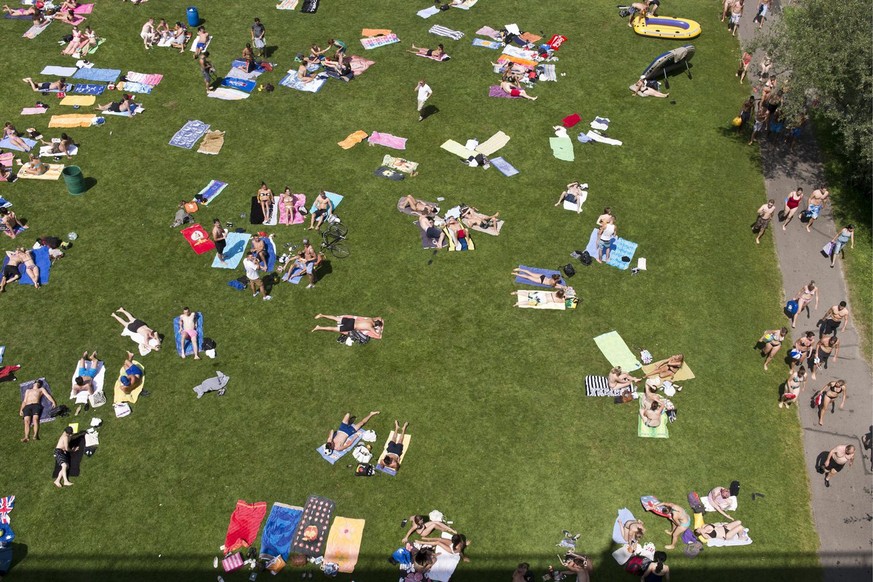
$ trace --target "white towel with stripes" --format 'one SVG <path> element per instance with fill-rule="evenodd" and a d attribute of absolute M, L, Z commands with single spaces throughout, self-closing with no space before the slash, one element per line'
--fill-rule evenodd
<path fill-rule="evenodd" d="M 429 31 L 431 33 L 441 36 L 447 37 L 457 41 L 464 37 L 464 33 L 460 31 L 453 30 L 439 25 L 433 25 Z"/>

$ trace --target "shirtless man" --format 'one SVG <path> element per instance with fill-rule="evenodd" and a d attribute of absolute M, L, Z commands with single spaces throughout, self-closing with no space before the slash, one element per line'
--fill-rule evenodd
<path fill-rule="evenodd" d="M 337 326 L 317 326 L 310 331 L 327 331 L 345 333 L 355 330 L 377 339 L 381 338 L 384 325 L 383 317 L 361 317 L 345 315 L 341 316 L 333 316 L 318 313 L 314 319 L 324 318 L 336 322 Z"/>
<path fill-rule="evenodd" d="M 205 50 L 207 45 L 209 41 L 209 34 L 203 26 L 199 26 L 195 41 L 195 54 L 194 58 L 197 59 L 201 53 Z"/>
<path fill-rule="evenodd" d="M 152 350 L 159 351 L 161 346 L 161 341 L 159 335 L 142 321 L 134 317 L 122 307 L 110 314 L 130 332 L 140 336 L 141 340 L 141 346 L 148 351 Z M 118 314 L 119 312 L 126 317 L 127 321 L 121 318 Z"/>
<path fill-rule="evenodd" d="M 302 240 L 303 246 L 302 250 L 304 263 L 307 276 L 309 283 L 306 288 L 308 289 L 314 288 L 316 282 L 314 269 L 317 262 L 318 256 L 307 237 Z"/>
<path fill-rule="evenodd" d="M 659 397 L 655 396 L 648 407 L 641 408 L 639 413 L 645 426 L 652 428 L 660 426 L 662 419 L 661 419 L 665 406 Z"/>
<path fill-rule="evenodd" d="M 808 358 L 812 352 L 815 344 L 815 334 L 811 331 L 807 331 L 806 333 L 795 341 L 790 363 L 790 370 L 793 371 L 797 365 L 803 362 L 803 360 Z"/>
<path fill-rule="evenodd" d="M 610 388 L 614 390 L 619 389 L 629 388 L 641 380 L 623 371 L 621 367 L 613 367 L 608 375 L 608 383 Z"/>
<path fill-rule="evenodd" d="M 578 182 L 574 182 L 567 185 L 565 190 L 561 194 L 554 206 L 561 206 L 565 201 L 570 204 L 575 204 L 577 214 L 582 212 L 583 197 L 587 188 L 587 184 L 583 185 Z"/>
<path fill-rule="evenodd" d="M 55 486 L 59 488 L 63 486 L 70 486 L 74 484 L 68 480 L 68 472 L 71 460 L 70 457 L 70 438 L 73 433 L 73 428 L 67 425 L 62 433 L 56 445 L 54 452 L 55 461 L 60 470 L 57 477 L 54 482 Z"/>
<path fill-rule="evenodd" d="M 812 192 L 808 201 L 807 211 L 809 218 L 806 228 L 807 232 L 811 232 L 811 228 L 815 220 L 819 218 L 821 212 L 826 204 L 829 203 L 830 194 L 828 188 L 825 186 L 820 186 Z"/>
<path fill-rule="evenodd" d="M 53 82 L 42 82 L 38 84 L 34 82 L 32 78 L 28 77 L 21 80 L 30 85 L 31 89 L 35 92 L 60 91 L 64 90 L 66 86 L 66 78 L 62 77 Z"/>
<path fill-rule="evenodd" d="M 24 443 L 29 442 L 30 427 L 33 427 L 33 438 L 39 441 L 39 426 L 40 418 L 43 408 L 41 404 L 41 400 L 44 396 L 51 403 L 52 407 L 56 406 L 56 402 L 48 391 L 44 388 L 44 383 L 42 379 L 37 379 L 29 389 L 25 390 L 23 399 L 20 408 L 20 415 L 23 419 L 24 423 L 24 437 L 20 441 Z"/>
<path fill-rule="evenodd" d="M 730 521 L 735 521 L 732 517 L 725 512 L 730 504 L 730 491 L 724 487 L 718 486 L 709 491 L 708 498 L 713 508 L 720 514 Z"/>
<path fill-rule="evenodd" d="M 489 230 L 495 233 L 497 232 L 497 225 L 500 212 L 489 215 L 482 213 L 475 207 L 468 206 L 462 208 L 460 214 L 461 220 L 467 225 L 471 227 L 477 227 L 485 230 Z"/>
<path fill-rule="evenodd" d="M 197 313 L 191 312 L 188 307 L 184 307 L 182 312 L 179 316 L 179 331 L 181 339 L 181 345 L 180 356 L 184 359 L 186 356 L 185 342 L 189 340 L 192 346 L 195 360 L 199 360 L 198 338 L 198 334 L 196 326 Z"/>
<path fill-rule="evenodd" d="M 744 0 L 736 0 L 731 6 L 731 13 L 729 25 L 732 31 L 732 36 L 736 36 L 739 28 L 744 6 Z"/>
<path fill-rule="evenodd" d="M 380 465 L 397 471 L 400 467 L 400 458 L 402 457 L 404 448 L 403 441 L 405 437 L 409 422 L 405 422 L 400 428 L 399 422 L 395 419 L 394 426 L 394 436 L 392 440 L 388 442 L 385 456 L 380 460 Z"/>
<path fill-rule="evenodd" d="M 602 227 L 607 224 L 615 224 L 615 218 L 612 212 L 610 207 L 606 207 L 601 215 L 597 219 L 596 223 L 598 227 Z"/>
<path fill-rule="evenodd" d="M 842 322 L 842 332 L 847 328 L 850 316 L 846 301 L 842 301 L 837 305 L 831 306 L 821 321 L 819 338 L 826 335 L 836 335 L 840 328 Z"/>
<path fill-rule="evenodd" d="M 222 227 L 220 219 L 215 218 L 213 222 L 212 232 L 211 232 L 214 243 L 215 243 L 217 256 L 219 260 L 222 264 L 226 264 L 224 253 L 226 246 L 226 239 L 227 231 Z"/>
<path fill-rule="evenodd" d="M 592 569 L 592 565 L 590 561 L 587 557 L 573 553 L 568 553 L 562 561 L 562 566 L 568 569 L 566 571 L 558 573 L 562 576 L 571 576 L 575 574 L 575 578 L 576 582 L 589 582 Z"/>
<path fill-rule="evenodd" d="M 121 386 L 121 390 L 126 394 L 130 394 L 142 385 L 144 370 L 138 365 L 133 362 L 133 353 L 127 351 L 127 356 L 122 368 L 122 373 L 119 379 Z M 142 396 L 147 396 L 150 394 L 144 390 L 141 393 Z"/>
<path fill-rule="evenodd" d="M 755 141 L 757 136 L 763 131 L 766 126 L 769 119 L 769 110 L 765 107 L 762 99 L 760 103 L 759 103 L 755 112 L 755 119 L 751 136 L 748 145 L 752 145 Z"/>
<path fill-rule="evenodd" d="M 268 255 L 264 239 L 266 237 L 266 233 L 262 232 L 258 232 L 252 239 L 252 253 L 256 255 L 260 264 L 266 268 L 268 261 Z"/>
<path fill-rule="evenodd" d="M 352 438 L 372 417 L 379 414 L 379 411 L 371 411 L 364 419 L 355 424 L 355 418 L 348 413 L 345 414 L 337 430 L 331 430 L 324 447 L 325 454 L 330 454 L 336 451 L 342 451 L 350 447 L 354 442 Z"/>
<path fill-rule="evenodd" d="M 757 218 L 752 228 L 753 232 L 757 232 L 756 244 L 760 244 L 760 240 L 766 231 L 774 214 L 777 211 L 774 198 L 767 201 L 768 202 L 760 207 L 757 212 Z"/>
<path fill-rule="evenodd" d="M 400 209 L 409 208 L 412 214 L 416 215 L 431 214 L 436 214 L 439 210 L 438 206 L 428 204 L 415 198 L 411 195 L 407 195 L 401 202 L 399 206 Z"/>
<path fill-rule="evenodd" d="M 20 273 L 18 267 L 22 261 L 18 251 L 5 251 L 9 262 L 3 267 L 2 274 L 2 278 L 0 278 L 0 293 L 5 292 L 5 288 L 9 283 L 20 279 Z"/>
<path fill-rule="evenodd" d="M 332 202 L 325 192 L 321 190 L 314 201 L 315 210 L 310 217 L 310 225 L 308 230 L 319 229 L 326 218 L 326 217 L 334 212 L 334 207 Z"/>
<path fill-rule="evenodd" d="M 442 248 L 446 243 L 446 236 L 442 229 L 436 226 L 436 215 L 421 215 L 418 220 L 420 228 L 425 232 L 426 237 L 432 241 L 436 248 Z"/>
<path fill-rule="evenodd" d="M 837 473 L 841 471 L 846 466 L 852 466 L 854 460 L 855 448 L 852 444 L 840 445 L 831 450 L 828 455 L 823 467 L 825 474 L 824 481 L 826 487 L 830 487 L 830 478 Z"/>

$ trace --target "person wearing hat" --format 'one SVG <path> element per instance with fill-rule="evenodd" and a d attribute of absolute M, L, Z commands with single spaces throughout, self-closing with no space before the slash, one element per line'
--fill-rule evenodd
<path fill-rule="evenodd" d="M 133 353 L 127 351 L 127 357 L 122 367 L 123 371 L 118 381 L 122 384 L 121 389 L 125 394 L 129 394 L 142 385 L 144 370 L 137 364 L 132 361 Z M 141 395 L 146 396 L 148 395 L 144 390 Z"/>

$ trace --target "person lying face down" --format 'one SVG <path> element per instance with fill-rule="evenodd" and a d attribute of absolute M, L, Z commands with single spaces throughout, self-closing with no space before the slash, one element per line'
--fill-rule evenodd
<path fill-rule="evenodd" d="M 396 470 L 400 469 L 400 459 L 403 454 L 404 446 L 403 442 L 406 432 L 408 426 L 408 422 L 404 423 L 401 429 L 397 420 L 394 421 L 394 436 L 387 445 L 386 453 L 379 465 Z"/>

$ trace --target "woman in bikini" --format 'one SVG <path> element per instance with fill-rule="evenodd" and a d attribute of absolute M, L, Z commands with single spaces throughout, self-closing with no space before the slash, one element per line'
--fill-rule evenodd
<path fill-rule="evenodd" d="M 453 534 L 450 540 L 439 538 L 421 538 L 420 543 L 441 548 L 450 554 L 459 555 L 464 562 L 469 562 L 470 560 L 464 553 L 465 549 L 471 545 L 471 542 L 467 540 L 465 535 L 461 534 Z"/>
<path fill-rule="evenodd" d="M 418 47 L 412 43 L 412 48 L 406 51 L 431 58 L 435 60 L 443 60 L 447 56 L 443 44 L 438 44 L 437 48 L 433 49 L 429 49 L 424 47 Z"/>
<path fill-rule="evenodd" d="M 649 96 L 663 98 L 669 97 L 669 93 L 663 93 L 654 88 L 647 85 L 646 79 L 643 75 L 636 83 L 629 87 L 630 91 L 635 95 L 643 97 Z"/>
<path fill-rule="evenodd" d="M 25 266 L 26 272 L 33 282 L 36 289 L 40 288 L 39 278 L 40 274 L 40 269 L 35 263 L 32 255 L 23 247 L 17 248 L 18 255 L 21 261 Z"/>
<path fill-rule="evenodd" d="M 74 25 L 71 32 L 72 38 L 67 44 L 65 48 L 61 52 L 62 55 L 73 55 L 78 49 L 80 45 L 83 41 L 83 35 L 77 26 Z"/>
<path fill-rule="evenodd" d="M 710 539 L 715 539 L 730 540 L 738 538 L 743 539 L 747 537 L 745 529 L 740 520 L 736 520 L 727 524 L 723 523 L 705 524 L 701 527 L 694 530 L 694 533 L 699 536 Z M 669 546 L 664 546 L 669 549 L 673 549 Z"/>
<path fill-rule="evenodd" d="M 678 505 L 671 503 L 663 502 L 660 504 L 669 510 L 669 519 L 673 526 L 670 530 L 665 530 L 666 533 L 672 536 L 672 540 L 670 545 L 665 545 L 665 549 L 673 549 L 683 532 L 691 526 L 691 518 L 688 514 L 685 509 Z"/>
<path fill-rule="evenodd" d="M 808 305 L 815 299 L 815 309 L 818 309 L 819 303 L 819 299 L 818 290 L 814 281 L 811 281 L 803 287 L 801 289 L 794 298 L 798 305 L 797 311 L 795 313 L 792 320 L 792 328 L 796 328 L 796 321 L 802 310 L 806 309 L 808 318 L 811 318 L 811 312 Z"/>
<path fill-rule="evenodd" d="M 427 515 L 415 515 L 410 517 L 408 521 L 411 523 L 411 527 L 401 542 L 406 543 L 413 534 L 417 534 L 421 537 L 426 537 L 436 530 L 452 534 L 457 534 L 457 532 L 444 523 L 437 521 L 431 521 Z"/>
<path fill-rule="evenodd" d="M 79 16 L 74 13 L 77 3 L 73 0 L 66 0 L 55 13 L 52 18 L 55 20 L 63 22 L 67 24 L 74 25 L 80 23 L 85 20 L 85 16 Z"/>
<path fill-rule="evenodd" d="M 271 189 L 263 182 L 262 182 L 257 194 L 257 199 L 260 205 L 261 210 L 264 217 L 264 223 L 268 222 L 270 219 L 275 198 Z"/>
<path fill-rule="evenodd" d="M 673 378 L 675 374 L 684 364 L 684 354 L 676 354 L 658 364 L 652 371 L 645 375 L 647 378 L 653 376 L 658 376 L 659 378 L 668 380 Z"/>
<path fill-rule="evenodd" d="M 813 354 L 813 347 L 816 342 L 815 335 L 812 331 L 807 331 L 804 335 L 795 341 L 793 348 L 789 353 L 790 359 L 790 370 L 794 370 L 803 360 Z"/>
<path fill-rule="evenodd" d="M 40 175 L 44 174 L 49 170 L 49 166 L 41 161 L 38 157 L 32 154 L 29 154 L 29 161 L 23 165 L 22 171 L 26 174 L 31 175 Z"/>
<path fill-rule="evenodd" d="M 540 274 L 521 268 L 517 268 L 512 271 L 513 275 L 531 282 L 546 286 L 552 287 L 556 289 L 566 289 L 566 285 L 564 285 L 559 274 L 550 275 Z"/>
<path fill-rule="evenodd" d="M 476 207 L 462 206 L 460 213 L 461 220 L 470 227 L 477 227 L 483 230 L 491 232 L 496 234 L 499 212 L 489 216 L 479 212 Z"/>
<path fill-rule="evenodd" d="M 843 410 L 847 396 L 847 392 L 845 380 L 837 380 L 829 383 L 821 390 L 821 404 L 819 412 L 819 426 L 823 425 L 824 414 L 828 407 L 832 405 L 836 399 L 842 395 L 842 399 L 838 409 Z"/>
<path fill-rule="evenodd" d="M 402 199 L 398 207 L 400 210 L 408 208 L 413 215 L 433 215 L 439 212 L 439 207 L 414 198 L 412 195 L 408 195 Z"/>
<path fill-rule="evenodd" d="M 784 391 L 781 395 L 779 401 L 779 408 L 789 408 L 792 403 L 796 402 L 799 395 L 804 390 L 807 377 L 807 373 L 805 367 L 801 366 L 795 371 L 790 372 L 789 376 L 785 383 Z"/>
<path fill-rule="evenodd" d="M 791 192 L 785 200 L 785 205 L 782 214 L 785 221 L 781 229 L 785 231 L 788 225 L 793 219 L 804 197 L 803 190 L 802 188 L 798 187 L 795 191 Z"/>
<path fill-rule="evenodd" d="M 764 370 L 766 371 L 770 362 L 776 354 L 780 350 L 788 331 L 785 326 L 778 330 L 767 330 L 757 342 L 762 345 L 761 351 L 762 355 L 766 357 L 764 364 Z"/>
<path fill-rule="evenodd" d="M 4 137 L 8 139 L 12 145 L 24 151 L 30 151 L 27 143 L 23 141 L 18 132 L 10 122 L 6 122 L 4 125 L 3 132 Z"/>
<path fill-rule="evenodd" d="M 828 335 L 819 340 L 816 347 L 810 354 L 807 360 L 809 366 L 812 373 L 812 380 L 816 379 L 816 371 L 821 368 L 827 369 L 830 356 L 833 355 L 834 361 L 838 360 L 840 341 L 838 337 L 834 335 Z"/>
<path fill-rule="evenodd" d="M 291 224 L 294 213 L 294 196 L 291 192 L 289 187 L 286 186 L 279 196 L 278 204 L 279 206 L 279 215 L 278 222 L 285 224 Z"/>

